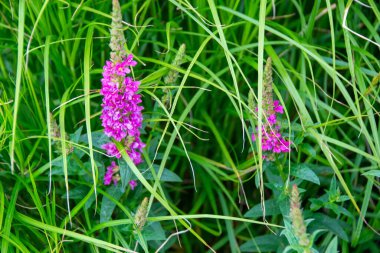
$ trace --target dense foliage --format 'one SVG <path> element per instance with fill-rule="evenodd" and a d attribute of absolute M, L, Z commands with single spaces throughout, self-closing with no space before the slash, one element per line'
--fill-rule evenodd
<path fill-rule="evenodd" d="M 254 1 L 248 0 L 168 1 L 148 0 L 120 1 L 123 22 L 121 28 L 127 42 L 117 63 L 131 67 L 120 72 L 110 62 L 110 53 L 112 0 L 70 1 L 46 1 L 7 0 L 0 2 L 0 252 L 331 252 L 377 252 L 380 241 L 380 183 L 380 56 L 380 5 L 374 1 Z M 136 144 L 125 133 L 116 138 L 112 113 L 101 117 L 105 96 L 112 93 L 101 86 L 109 83 L 116 72 L 123 81 L 126 73 L 134 103 L 128 102 L 128 96 L 119 91 L 119 97 L 134 108 L 124 113 L 125 118 L 136 112 Z M 135 62 L 123 63 L 123 57 L 133 55 Z M 104 116 L 109 122 L 106 135 L 104 131 Z M 124 145 L 137 148 L 133 153 Z M 119 159 L 109 156 L 118 153 Z"/>

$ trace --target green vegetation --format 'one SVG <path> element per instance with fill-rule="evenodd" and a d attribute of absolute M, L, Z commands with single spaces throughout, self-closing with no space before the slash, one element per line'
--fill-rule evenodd
<path fill-rule="evenodd" d="M 108 141 L 101 124 L 102 97 L 99 93 L 104 65 L 110 56 L 111 1 L 46 1 L 7 0 L 0 3 L 0 252 L 273 252 L 377 252 L 380 242 L 380 115 L 380 5 L 374 1 L 280 1 L 222 0 L 194 1 L 180 0 L 158 1 L 150 0 L 120 1 L 127 54 L 132 53 L 137 63 L 131 74 L 140 84 L 144 120 L 140 138 L 147 145 L 143 150 L 143 162 L 136 166 L 125 151 L 118 161 L 120 181 L 115 185 L 103 185 L 105 170 L 115 159 L 106 155 L 101 146 Z M 270 131 L 267 112 L 268 89 L 273 89 L 272 102 L 277 99 L 285 112 L 276 117 L 282 136 L 291 143 L 289 152 L 268 155 L 262 143 L 267 138 L 256 130 L 263 127 Z M 264 67 L 270 57 L 273 66 L 264 72 Z M 135 179 L 138 185 L 133 190 L 127 183 Z M 116 143 L 120 151 L 123 144 Z"/>

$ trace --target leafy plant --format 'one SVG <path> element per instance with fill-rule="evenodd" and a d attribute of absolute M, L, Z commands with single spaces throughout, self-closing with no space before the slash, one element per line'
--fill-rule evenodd
<path fill-rule="evenodd" d="M 110 58 L 112 1 L 11 1 L 0 1 L 0 252 L 9 252 L 344 252 L 377 252 L 379 243 L 379 181 L 380 152 L 379 109 L 380 75 L 379 44 L 380 11 L 376 1 L 229 1 L 225 0 L 191 1 L 176 0 L 162 1 L 120 1 L 120 23 L 116 32 L 126 37 L 119 50 L 123 56 L 134 55 L 128 78 L 140 81 L 137 93 L 141 98 L 143 120 L 139 129 L 141 141 L 146 145 L 141 151 L 141 163 L 136 163 L 126 143 L 105 135 L 101 120 L 103 67 Z M 290 217 L 292 185 L 297 185 L 302 203 L 300 207 L 308 243 L 301 243 Z M 120 158 L 111 157 L 102 146 L 111 141 Z M 116 183 L 103 184 L 107 170 Z M 274 149 L 268 141 L 284 144 Z M 270 83 L 271 99 L 268 104 L 269 88 L 265 84 Z M 266 73 L 264 66 L 271 61 Z"/>

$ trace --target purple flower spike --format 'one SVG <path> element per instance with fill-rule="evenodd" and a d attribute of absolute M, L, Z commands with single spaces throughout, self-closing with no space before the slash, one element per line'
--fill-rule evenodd
<path fill-rule="evenodd" d="M 129 72 L 128 64 L 132 64 L 125 60 L 120 63 L 111 63 L 107 62 L 104 68 L 102 83 L 102 88 L 100 92 L 103 96 L 103 101 L 102 105 L 103 109 L 101 117 L 105 134 L 109 137 L 111 137 L 117 141 L 121 141 L 128 136 L 137 136 L 142 124 L 142 107 L 138 105 L 141 101 L 141 95 L 136 94 L 140 83 L 129 77 L 125 77 L 125 74 Z M 128 55 L 129 61 L 134 62 L 132 56 Z"/>
<path fill-rule="evenodd" d="M 125 75 L 130 72 L 129 66 L 134 66 L 137 64 L 133 59 L 133 55 L 128 55 L 123 61 L 114 63 L 107 61 L 103 71 L 102 87 L 100 92 L 103 97 L 101 120 L 105 135 L 116 141 L 123 143 L 126 151 L 133 163 L 137 165 L 142 162 L 141 153 L 142 149 L 145 145 L 140 138 L 140 130 L 143 120 L 142 113 L 143 107 L 139 105 L 141 102 L 141 95 L 137 93 L 140 83 Z M 115 157 L 119 159 L 121 155 L 114 143 L 110 142 L 101 146 L 109 156 Z M 105 183 L 109 184 L 112 178 L 107 177 Z"/>
<path fill-rule="evenodd" d="M 133 163 L 136 165 L 142 162 L 141 152 L 145 145 L 140 138 L 140 130 L 142 126 L 143 118 L 142 112 L 143 108 L 140 104 L 142 101 L 141 96 L 138 92 L 140 82 L 134 80 L 131 76 L 125 76 L 131 72 L 131 68 L 137 65 L 132 54 L 127 55 L 124 47 L 126 43 L 122 28 L 122 16 L 119 1 L 112 1 L 113 7 L 112 18 L 110 47 L 111 49 L 110 60 L 106 61 L 103 70 L 103 77 L 101 80 L 102 85 L 100 93 L 103 97 L 102 102 L 102 113 L 100 117 L 104 130 L 104 134 L 110 138 L 111 142 L 101 145 L 109 156 L 119 159 L 122 157 L 114 141 L 118 142 L 123 145 L 124 150 L 130 157 Z M 119 169 L 114 161 L 107 169 L 104 179 L 104 184 L 108 185 L 113 181 L 116 185 L 120 178 L 118 171 Z M 130 186 L 134 189 L 136 182 Z"/>
<path fill-rule="evenodd" d="M 270 159 L 271 156 L 265 154 L 272 153 L 276 154 L 280 153 L 284 153 L 289 152 L 291 143 L 283 138 L 280 132 L 280 126 L 277 121 L 277 117 L 276 113 L 283 113 L 283 107 L 280 105 L 278 100 L 273 101 L 273 107 L 275 112 L 267 117 L 267 122 L 263 124 L 261 132 L 262 132 L 262 143 L 261 147 L 264 152 L 263 159 Z M 254 142 L 256 139 L 256 133 L 252 133 L 251 137 Z M 266 110 L 264 113 L 268 113 Z"/>
<path fill-rule="evenodd" d="M 252 133 L 252 139 L 254 142 L 257 138 L 257 134 L 261 132 L 261 140 L 262 158 L 268 160 L 274 160 L 274 154 L 289 152 L 290 150 L 290 141 L 286 141 L 282 136 L 281 131 L 280 132 L 281 127 L 280 123 L 277 119 L 278 114 L 284 114 L 284 109 L 279 100 L 273 100 L 273 91 L 272 68 L 272 61 L 270 57 L 269 57 L 265 66 L 264 71 L 263 85 L 262 96 L 263 96 L 262 103 L 263 115 L 265 120 L 262 125 L 262 129 L 256 129 L 256 133 Z M 253 99 L 252 90 L 251 90 L 248 97 L 248 101 L 251 108 L 253 109 L 253 105 L 254 103 Z M 258 111 L 257 106 L 254 111 Z"/>

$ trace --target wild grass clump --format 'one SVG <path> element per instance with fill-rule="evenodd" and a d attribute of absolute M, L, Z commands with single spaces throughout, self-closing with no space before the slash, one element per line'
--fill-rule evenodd
<path fill-rule="evenodd" d="M 1 252 L 378 252 L 379 234 L 380 120 L 379 6 L 373 0 L 366 3 L 355 1 L 211 1 L 29 1 L 22 0 L 0 2 L 0 245 Z"/>

